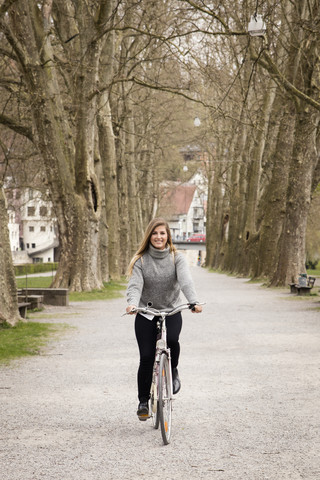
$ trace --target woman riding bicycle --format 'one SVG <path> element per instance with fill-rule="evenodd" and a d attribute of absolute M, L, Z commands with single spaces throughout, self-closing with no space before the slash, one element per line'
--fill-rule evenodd
<path fill-rule="evenodd" d="M 162 218 L 155 218 L 149 223 L 141 243 L 130 263 L 128 269 L 129 282 L 127 290 L 127 313 L 131 313 L 137 307 L 144 307 L 151 303 L 154 309 L 170 311 L 178 305 L 181 290 L 189 303 L 196 304 L 192 311 L 198 313 L 202 311 L 201 305 L 197 305 L 198 301 L 191 275 L 184 255 L 177 252 L 172 242 L 171 234 L 168 223 Z M 157 326 L 156 318 L 146 314 L 138 313 L 135 320 L 135 331 L 140 354 L 140 361 L 137 378 L 138 382 L 138 394 L 139 402 L 137 416 L 142 417 L 148 414 L 148 406 L 156 344 Z M 182 318 L 180 312 L 166 319 L 167 335 L 167 342 L 171 352 L 173 387 L 173 394 L 178 393 L 181 385 L 177 369 L 180 351 L 179 337 L 182 326 Z"/>

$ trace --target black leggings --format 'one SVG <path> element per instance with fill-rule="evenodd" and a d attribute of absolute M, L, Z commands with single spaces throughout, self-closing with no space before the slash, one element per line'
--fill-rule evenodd
<path fill-rule="evenodd" d="M 157 321 L 156 316 L 152 321 L 137 313 L 135 323 L 135 331 L 140 353 L 140 361 L 137 378 L 138 384 L 138 395 L 139 401 L 147 401 L 150 396 L 150 391 L 152 379 L 152 373 L 155 355 L 157 330 L 156 325 Z M 171 360 L 172 368 L 177 367 L 179 358 L 180 350 L 179 337 L 182 326 L 182 320 L 181 313 L 179 312 L 176 314 L 171 316 L 166 319 L 167 333 L 167 344 L 171 351 Z"/>

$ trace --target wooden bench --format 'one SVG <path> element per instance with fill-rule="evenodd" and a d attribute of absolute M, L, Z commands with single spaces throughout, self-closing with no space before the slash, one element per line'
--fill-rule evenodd
<path fill-rule="evenodd" d="M 308 277 L 307 280 L 307 285 L 298 285 L 297 288 L 297 294 L 300 295 L 310 295 L 310 292 L 314 285 L 316 279 L 314 278 L 316 277 Z"/>
<path fill-rule="evenodd" d="M 28 306 L 29 308 L 31 304 L 28 302 L 20 302 L 22 303 L 18 303 L 18 305 L 19 313 L 22 318 L 26 318 L 27 314 L 27 313 Z"/>
<path fill-rule="evenodd" d="M 304 276 L 304 277 L 301 276 L 298 283 L 293 283 L 289 284 L 290 288 L 290 293 L 295 293 L 300 296 L 303 296 L 310 295 L 310 292 L 313 287 L 315 283 L 316 278 L 314 277 L 309 276 L 309 277 Z"/>
<path fill-rule="evenodd" d="M 30 303 L 30 309 L 42 309 L 43 307 L 43 295 L 31 295 L 21 294 L 21 292 L 18 296 L 18 302 L 23 303 L 23 302 L 27 302 Z"/>
<path fill-rule="evenodd" d="M 39 295 L 43 296 L 43 303 L 46 305 L 64 306 L 68 306 L 69 304 L 68 289 L 60 288 L 23 288 L 21 290 L 21 294 L 30 297 L 34 296 Z"/>

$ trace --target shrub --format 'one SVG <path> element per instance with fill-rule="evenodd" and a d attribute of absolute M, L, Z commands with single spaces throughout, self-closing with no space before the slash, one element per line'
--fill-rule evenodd
<path fill-rule="evenodd" d="M 14 268 L 16 277 L 17 276 L 21 276 L 27 274 L 40 273 L 45 272 L 49 272 L 57 270 L 58 266 L 58 262 L 52 262 L 50 263 L 39 263 L 31 264 L 15 265 Z"/>

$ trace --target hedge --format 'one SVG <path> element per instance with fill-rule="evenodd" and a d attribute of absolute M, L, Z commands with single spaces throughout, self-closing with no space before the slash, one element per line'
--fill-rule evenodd
<path fill-rule="evenodd" d="M 14 265 L 15 275 L 17 276 L 21 276 L 27 274 L 39 273 L 46 272 L 56 271 L 58 266 L 58 262 L 53 262 L 49 263 L 41 263 Z"/>

